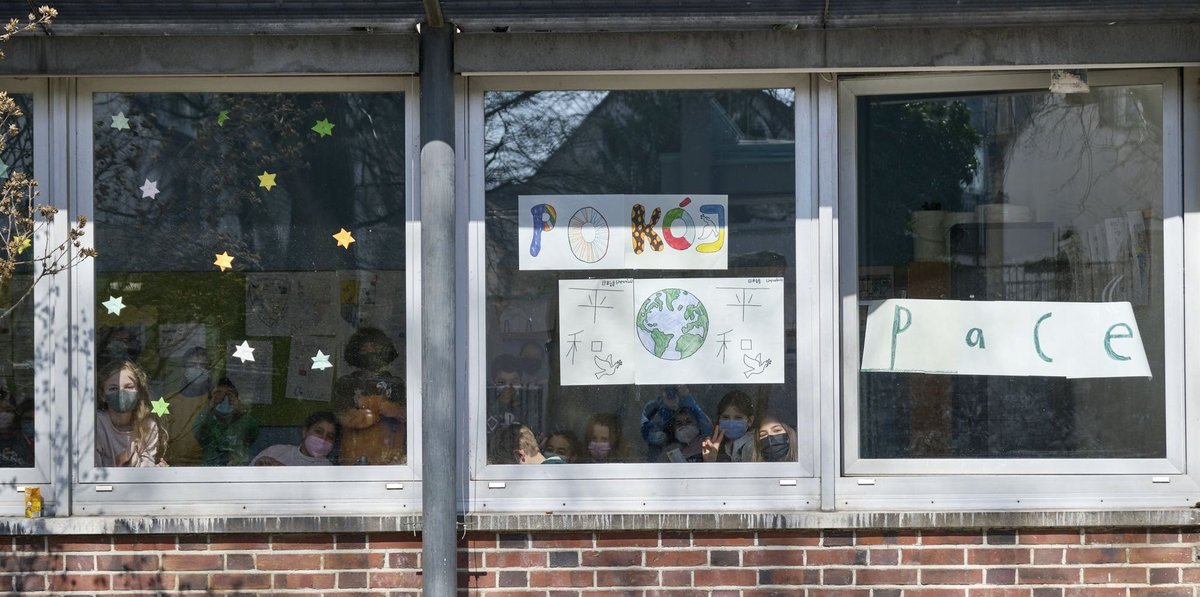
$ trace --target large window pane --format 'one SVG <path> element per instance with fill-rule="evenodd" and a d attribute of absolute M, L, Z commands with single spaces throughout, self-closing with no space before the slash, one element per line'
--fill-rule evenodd
<path fill-rule="evenodd" d="M 890 371 L 864 369 L 859 378 L 860 455 L 866 458 L 1157 458 L 1165 457 L 1163 209 L 1163 93 L 1159 85 L 1093 87 L 1089 93 L 1062 95 L 1041 90 L 917 96 L 878 96 L 859 99 L 858 289 L 863 321 L 882 316 L 892 328 L 891 363 L 901 362 L 907 349 L 923 352 L 926 373 L 901 365 Z M 904 334 L 919 324 L 941 328 L 954 345 L 904 346 Z M 1047 343 L 1067 340 L 1080 352 L 1108 350 L 1108 356 L 1070 371 L 1065 364 L 1079 356 L 1046 350 Z M 902 302 L 878 308 L 887 299 L 930 299 L 935 317 L 909 321 Z M 1024 315 L 1008 319 L 1008 326 L 958 327 L 961 312 L 982 320 L 1003 310 Z M 1143 347 L 1147 374 L 1132 375 L 1117 366 L 1140 361 Z M 1083 324 L 1069 330 L 1060 323 L 1074 317 Z M 1111 326 L 1098 310 L 1119 314 Z M 1005 338 L 1020 338 L 1008 347 Z"/>
<path fill-rule="evenodd" d="M 0 468 L 25 468 L 34 466 L 35 425 L 34 376 L 34 311 L 32 289 L 32 267 L 29 261 L 35 250 L 30 248 L 18 255 L 16 269 L 6 283 L 0 286 L 0 364 Z M 35 175 L 33 167 L 33 97 L 29 94 L 9 94 L 22 114 L 9 120 L 20 132 L 15 136 L 6 136 L 6 146 L 0 154 L 0 184 L 9 182 L 11 173 L 21 172 L 31 177 Z M 47 198 L 39 195 L 33 203 L 47 203 Z M 26 193 L 18 192 L 15 196 L 24 197 Z M 11 228 L 6 238 L 13 236 Z"/>
<path fill-rule="evenodd" d="M 391 464 L 406 463 L 404 100 L 400 93 L 99 93 L 94 96 L 96 263 L 96 465 L 101 466 L 187 466 Z"/>
<path fill-rule="evenodd" d="M 490 464 L 563 460 L 568 463 L 704 462 L 704 440 L 723 440 L 711 460 L 796 460 L 797 390 L 795 375 L 795 199 L 794 92 L 789 89 L 757 90 L 497 92 L 485 93 L 486 265 L 486 419 Z"/>

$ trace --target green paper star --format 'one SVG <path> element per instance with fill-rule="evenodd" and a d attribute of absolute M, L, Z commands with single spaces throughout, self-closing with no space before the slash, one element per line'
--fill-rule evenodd
<path fill-rule="evenodd" d="M 217 123 L 219 126 L 223 126 L 225 122 L 229 119 L 229 111 L 225 110 L 221 110 L 217 118 Z"/>
<path fill-rule="evenodd" d="M 162 396 L 158 399 L 151 402 L 153 414 L 161 417 L 169 414 L 169 404 Z"/>
<path fill-rule="evenodd" d="M 111 128 L 122 130 L 130 130 L 128 119 L 124 114 L 125 113 L 121 112 L 111 117 Z"/>
<path fill-rule="evenodd" d="M 313 126 L 311 130 L 318 133 L 320 137 L 331 136 L 334 125 L 327 120 L 329 119 L 322 119 Z"/>
<path fill-rule="evenodd" d="M 9 178 L 9 169 L 7 164 L 0 162 L 0 179 L 5 179 Z"/>

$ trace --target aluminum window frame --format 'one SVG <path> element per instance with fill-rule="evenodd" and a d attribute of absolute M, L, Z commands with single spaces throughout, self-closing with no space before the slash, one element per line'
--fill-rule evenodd
<path fill-rule="evenodd" d="M 857 99 L 862 96 L 904 94 L 1036 90 L 1048 87 L 1049 72 L 1019 72 L 1015 73 L 876 76 L 841 80 L 837 87 L 837 243 L 840 265 L 832 298 L 840 305 L 842 460 L 837 489 L 838 508 L 953 507 L 1050 508 L 1077 507 L 1183 506 L 1193 504 L 1200 486 L 1187 472 L 1186 412 L 1185 403 L 1195 405 L 1195 398 L 1185 399 L 1185 340 L 1182 325 L 1164 328 L 1164 362 L 1166 456 L 1159 459 L 929 459 L 868 459 L 859 457 L 858 394 L 859 333 L 857 287 Z M 1152 84 L 1161 85 L 1163 106 L 1163 266 L 1164 321 L 1184 319 L 1184 206 L 1181 128 L 1185 111 L 1194 119 L 1195 107 L 1182 104 L 1179 69 L 1090 70 L 1088 83 L 1095 86 Z M 1189 192 L 1189 205 L 1195 208 L 1194 191 Z"/>
<path fill-rule="evenodd" d="M 75 411 L 72 438 L 73 513 L 89 515 L 132 514 L 329 514 L 375 512 L 420 513 L 421 483 L 421 341 L 419 168 L 414 167 L 419 156 L 419 91 L 415 76 L 357 76 L 257 77 L 101 78 L 78 79 L 72 99 L 74 189 L 71 196 L 74 212 L 92 219 L 94 172 L 92 119 L 94 93 L 275 93 L 395 92 L 404 94 L 405 130 L 404 134 L 406 270 L 405 274 L 406 374 L 408 462 L 404 465 L 360 467 L 193 467 L 127 468 L 94 466 L 93 450 L 95 398 L 93 342 L 95 315 L 94 261 L 71 270 L 72 323 L 70 335 L 70 394 Z M 84 236 L 84 246 L 94 247 L 94 235 Z"/>
<path fill-rule="evenodd" d="M 657 508 L 673 510 L 724 511 L 806 510 L 819 508 L 822 415 L 818 366 L 820 315 L 818 307 L 818 231 L 816 191 L 816 104 L 809 75 L 654 74 L 646 75 L 466 76 L 465 124 L 467 147 L 461 166 L 466 166 L 466 189 L 460 190 L 459 199 L 470 203 L 465 251 L 468 284 L 467 293 L 467 407 L 458 443 L 467 463 L 467 495 L 462 496 L 461 508 L 471 512 L 564 511 L 625 512 Z M 538 467 L 486 464 L 486 326 L 484 140 L 483 95 L 492 91 L 768 89 L 789 88 L 795 89 L 795 229 L 796 289 L 797 433 L 805 443 L 797 463 L 710 463 L 688 466 L 665 463 L 632 463 Z"/>

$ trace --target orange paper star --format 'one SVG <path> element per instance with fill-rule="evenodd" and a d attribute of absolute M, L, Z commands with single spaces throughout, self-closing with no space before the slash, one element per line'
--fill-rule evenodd
<path fill-rule="evenodd" d="M 338 246 L 348 249 L 351 243 L 355 242 L 355 240 L 350 232 L 343 228 L 342 227 L 338 233 L 331 236 L 336 240 Z"/>
<path fill-rule="evenodd" d="M 220 254 L 215 255 L 216 259 L 213 264 L 219 267 L 222 272 L 232 267 L 232 262 L 234 257 L 229 255 L 227 251 Z"/>

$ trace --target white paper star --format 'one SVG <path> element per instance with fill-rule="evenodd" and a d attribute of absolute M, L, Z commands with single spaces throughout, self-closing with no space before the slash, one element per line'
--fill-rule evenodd
<path fill-rule="evenodd" d="M 129 130 L 128 118 L 121 112 L 111 117 L 112 121 L 111 128 L 122 130 Z"/>
<path fill-rule="evenodd" d="M 121 310 L 126 307 L 123 303 L 123 297 L 114 297 L 110 295 L 109 299 L 101 304 L 107 309 L 109 314 L 120 315 Z"/>
<path fill-rule="evenodd" d="M 319 349 L 315 357 L 311 357 L 312 363 L 311 368 L 315 370 L 324 370 L 332 367 L 330 360 L 330 355 L 326 355 Z"/>
<path fill-rule="evenodd" d="M 160 192 L 157 186 L 157 181 L 153 181 L 146 179 L 144 184 L 139 188 L 142 192 L 142 198 L 149 198 L 154 199 Z"/>
<path fill-rule="evenodd" d="M 248 362 L 253 362 L 254 358 L 253 354 L 254 348 L 250 347 L 249 342 L 244 340 L 241 344 L 236 347 L 233 357 L 240 359 L 243 363 Z"/>

